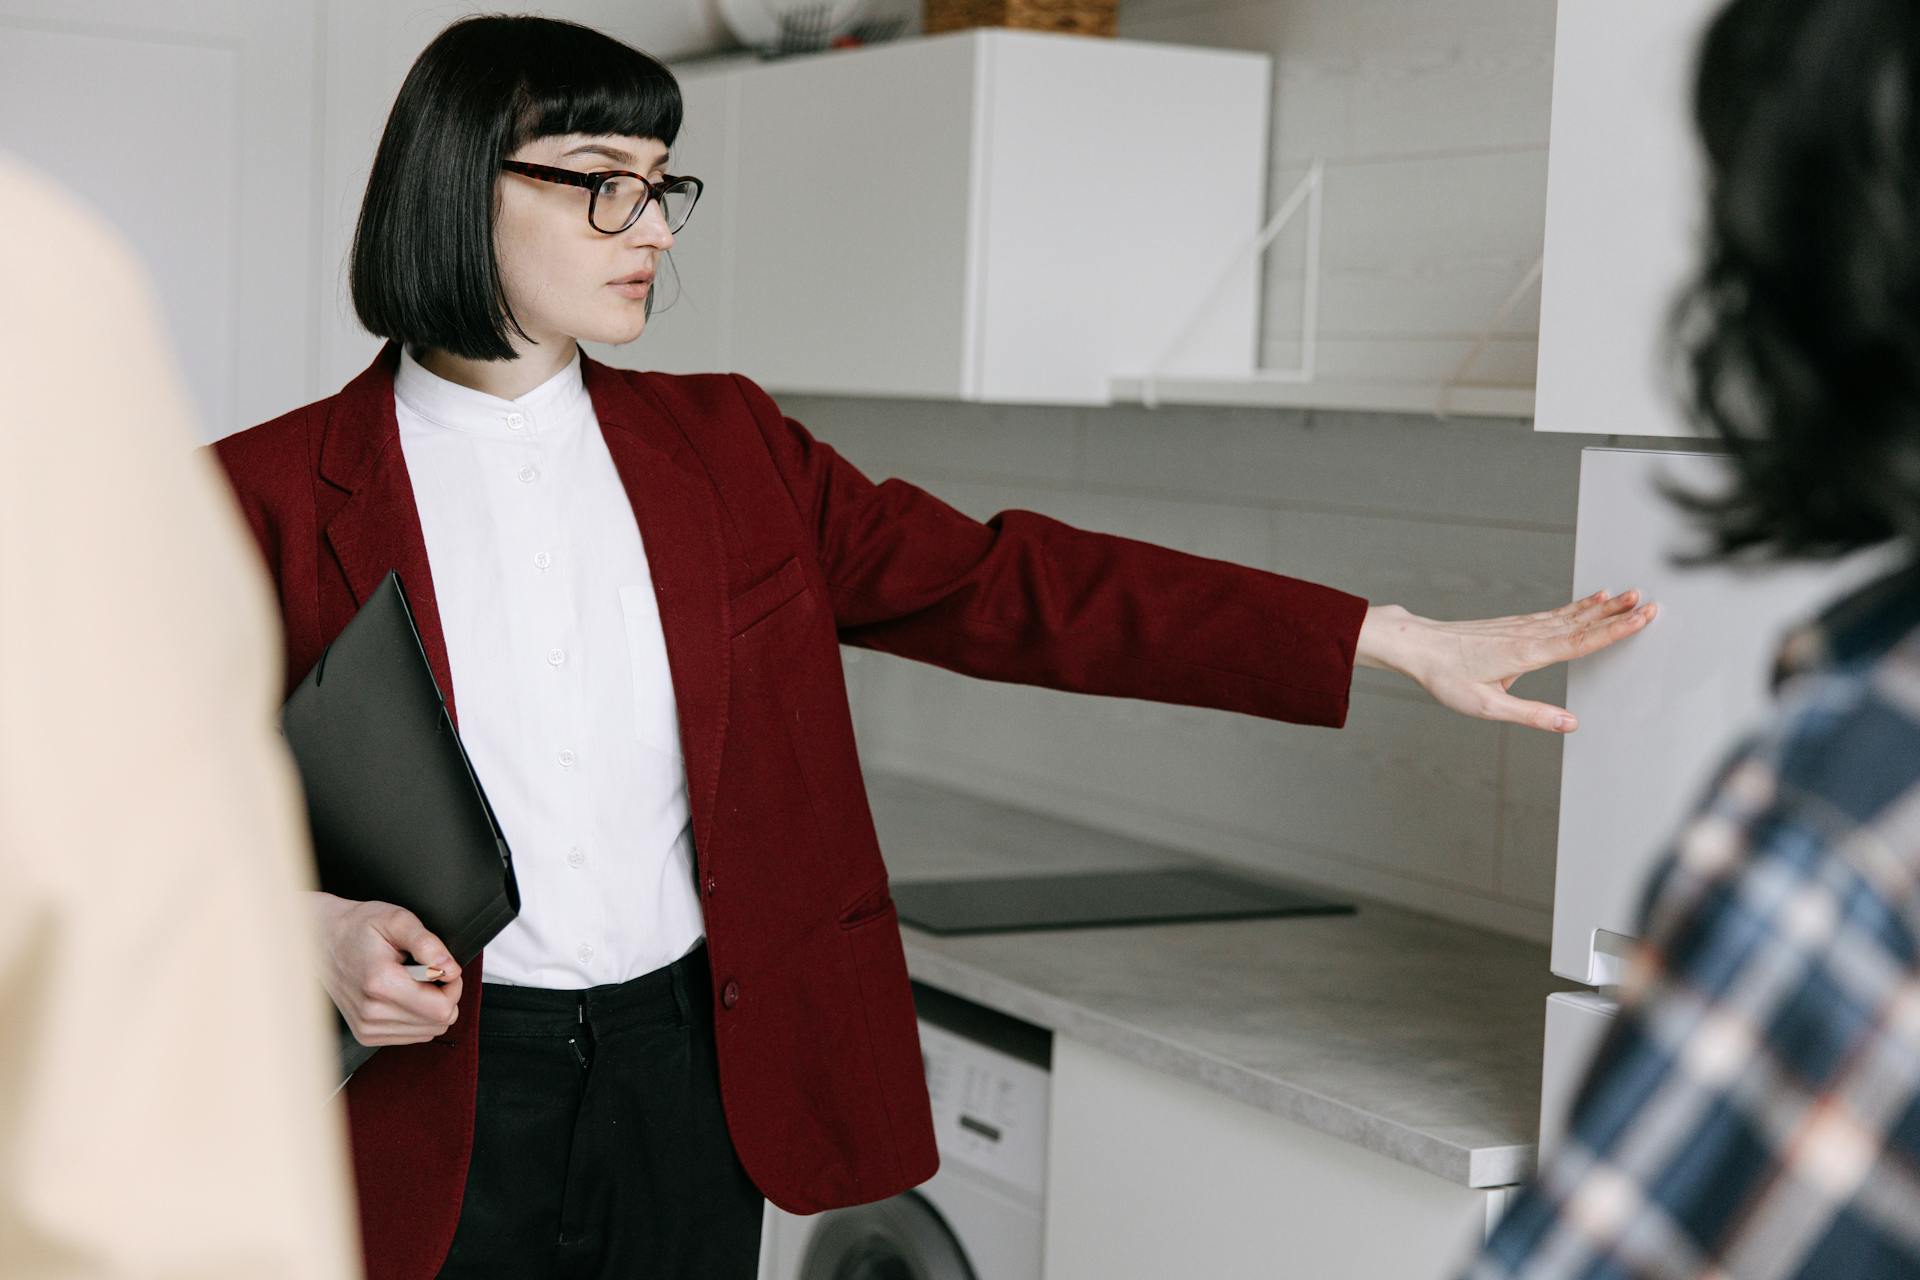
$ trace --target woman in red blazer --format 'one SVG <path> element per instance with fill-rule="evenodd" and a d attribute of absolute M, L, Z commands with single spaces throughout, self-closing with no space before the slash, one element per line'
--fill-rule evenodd
<path fill-rule="evenodd" d="M 764 1198 L 796 1214 L 882 1199 L 927 1180 L 938 1164 L 906 965 L 850 726 L 839 646 L 857 644 L 992 680 L 1214 708 L 1329 728 L 1344 725 L 1355 664 L 1398 670 L 1462 713 L 1567 732 L 1560 708 L 1511 698 L 1506 688 L 1525 671 L 1586 654 L 1633 632 L 1652 615 L 1626 592 L 1521 617 L 1445 624 L 1318 584 L 1009 510 L 979 523 L 904 480 L 870 481 L 739 374 L 670 375 L 620 370 L 587 358 L 577 339 L 626 344 L 643 332 L 650 303 L 607 283 L 652 270 L 672 242 L 663 187 L 592 175 L 662 160 L 681 123 L 678 87 L 662 64 L 591 29 L 543 18 L 476 17 L 453 24 L 423 51 L 401 88 L 373 164 L 354 247 L 352 290 L 361 321 L 388 344 L 342 391 L 211 445 L 230 478 L 279 590 L 290 691 L 389 569 L 401 572 L 434 673 L 458 723 L 458 697 L 395 412 L 394 379 L 402 343 L 436 375 L 511 401 L 581 358 L 581 379 L 639 528 L 658 601 L 680 731 L 706 935 L 699 962 L 633 979 L 654 992 L 695 990 L 675 1050 L 642 1066 L 595 1060 L 618 1088 L 687 1098 L 671 1135 L 613 1121 L 516 1074 L 489 1038 L 480 956 L 464 970 L 400 907 L 322 898 L 328 989 L 364 1043 L 387 1045 L 346 1087 L 367 1271 L 374 1280 L 493 1275 L 753 1276 Z M 524 1156 L 515 1123 L 537 1103 L 558 1146 L 589 1144 L 599 1164 L 551 1165 Z M 562 161 L 562 150 L 595 140 L 640 162 Z M 444 969 L 443 984 L 415 984 L 400 966 L 407 956 Z"/>

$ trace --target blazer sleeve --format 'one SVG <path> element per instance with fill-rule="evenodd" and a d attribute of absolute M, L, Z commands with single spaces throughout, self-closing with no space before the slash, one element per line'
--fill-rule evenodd
<path fill-rule="evenodd" d="M 1365 598 L 1325 585 L 1117 535 L 1084 530 L 1034 511 L 1008 508 L 981 522 L 898 477 L 874 482 L 790 417 L 753 380 L 734 372 L 733 377 L 814 546 L 842 642 L 928 663 L 979 678 L 1247 713 L 1271 719 L 1340 728 L 1345 723 L 1359 630 L 1370 603 Z"/>

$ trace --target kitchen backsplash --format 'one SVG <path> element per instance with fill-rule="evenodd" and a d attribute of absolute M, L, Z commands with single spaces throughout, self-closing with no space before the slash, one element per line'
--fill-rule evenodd
<path fill-rule="evenodd" d="M 861 750 L 868 767 L 911 773 L 1005 800 L 1535 939 L 1548 937 L 1562 739 L 1547 732 L 1468 718 L 1440 706 L 1409 680 L 1387 671 L 1357 669 L 1348 723 L 1340 729 L 1282 723 L 1245 715 L 993 683 L 851 646 L 843 648 Z M 1530 611 L 1566 602 L 1570 591 L 1579 448 L 1607 440 L 1536 434 L 1525 421 L 1194 407 L 1071 409 L 783 395 L 782 408 L 875 480 L 898 474 L 980 520 L 1015 506 L 1101 530 L 1325 583 L 1433 618 L 1468 618 Z M 1521 676 L 1515 695 L 1563 702 L 1564 665 Z"/>
<path fill-rule="evenodd" d="M 1317 372 L 1330 380 L 1440 381 L 1454 373 L 1543 252 L 1556 5 L 1548 0 L 1266 0 L 1122 0 L 1120 37 L 1265 52 L 1274 60 L 1267 210 L 1277 209 L 1317 157 L 1325 162 Z M 1306 219 L 1296 218 L 1265 252 L 1262 363 L 1281 368 L 1298 365 Z M 1539 289 L 1528 289 L 1470 364 L 1470 380 L 1531 387 L 1537 358 Z M 1177 197 L 1141 205 L 1141 255 L 1150 272 L 1155 239 L 1180 235 Z M 1163 181 L 1180 171 L 1179 156 L 1145 156 L 1144 180 Z"/>

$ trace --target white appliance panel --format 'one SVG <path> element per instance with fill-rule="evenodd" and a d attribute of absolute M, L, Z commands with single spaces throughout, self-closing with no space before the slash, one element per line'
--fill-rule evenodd
<path fill-rule="evenodd" d="M 1772 707 L 1768 679 L 1778 645 L 1789 627 L 1839 594 L 1892 566 L 1902 550 L 1895 544 L 1868 549 L 1836 562 L 1797 562 L 1764 568 L 1676 570 L 1666 564 L 1667 553 L 1693 549 L 1701 540 L 1683 514 L 1653 489 L 1655 475 L 1665 475 L 1694 491 L 1717 492 L 1725 487 L 1725 462 L 1715 453 L 1597 448 L 1583 449 L 1572 599 L 1605 587 L 1613 595 L 1634 587 L 1660 607 L 1655 620 L 1639 633 L 1568 665 L 1567 704 L 1580 723 L 1564 743 L 1551 967 L 1562 978 L 1598 985 L 1613 984 L 1632 933 L 1642 884 L 1704 792 L 1707 779 L 1740 737 L 1760 724 Z"/>
<path fill-rule="evenodd" d="M 1547 999 L 1541 1100 L 1539 1152 L 1543 1162 L 1551 1156 L 1566 1132 L 1574 1098 L 1601 1043 L 1618 1018 L 1617 1003 L 1593 992 L 1552 993 Z"/>
<path fill-rule="evenodd" d="M 917 1187 L 882 1202 L 798 1216 L 769 1203 L 764 1220 L 760 1280 L 824 1280 L 850 1274 L 914 1275 L 929 1280 L 1041 1280 L 1044 1251 L 1046 1160 L 1051 1083 L 1048 1069 L 921 1017 L 918 1025 L 940 1158 L 936 1174 Z"/>

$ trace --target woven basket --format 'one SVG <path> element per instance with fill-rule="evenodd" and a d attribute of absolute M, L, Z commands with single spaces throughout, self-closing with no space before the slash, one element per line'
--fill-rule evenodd
<path fill-rule="evenodd" d="M 1107 37 L 1114 37 L 1117 0 L 924 0 L 924 34 L 987 26 L 1052 31 Z"/>

